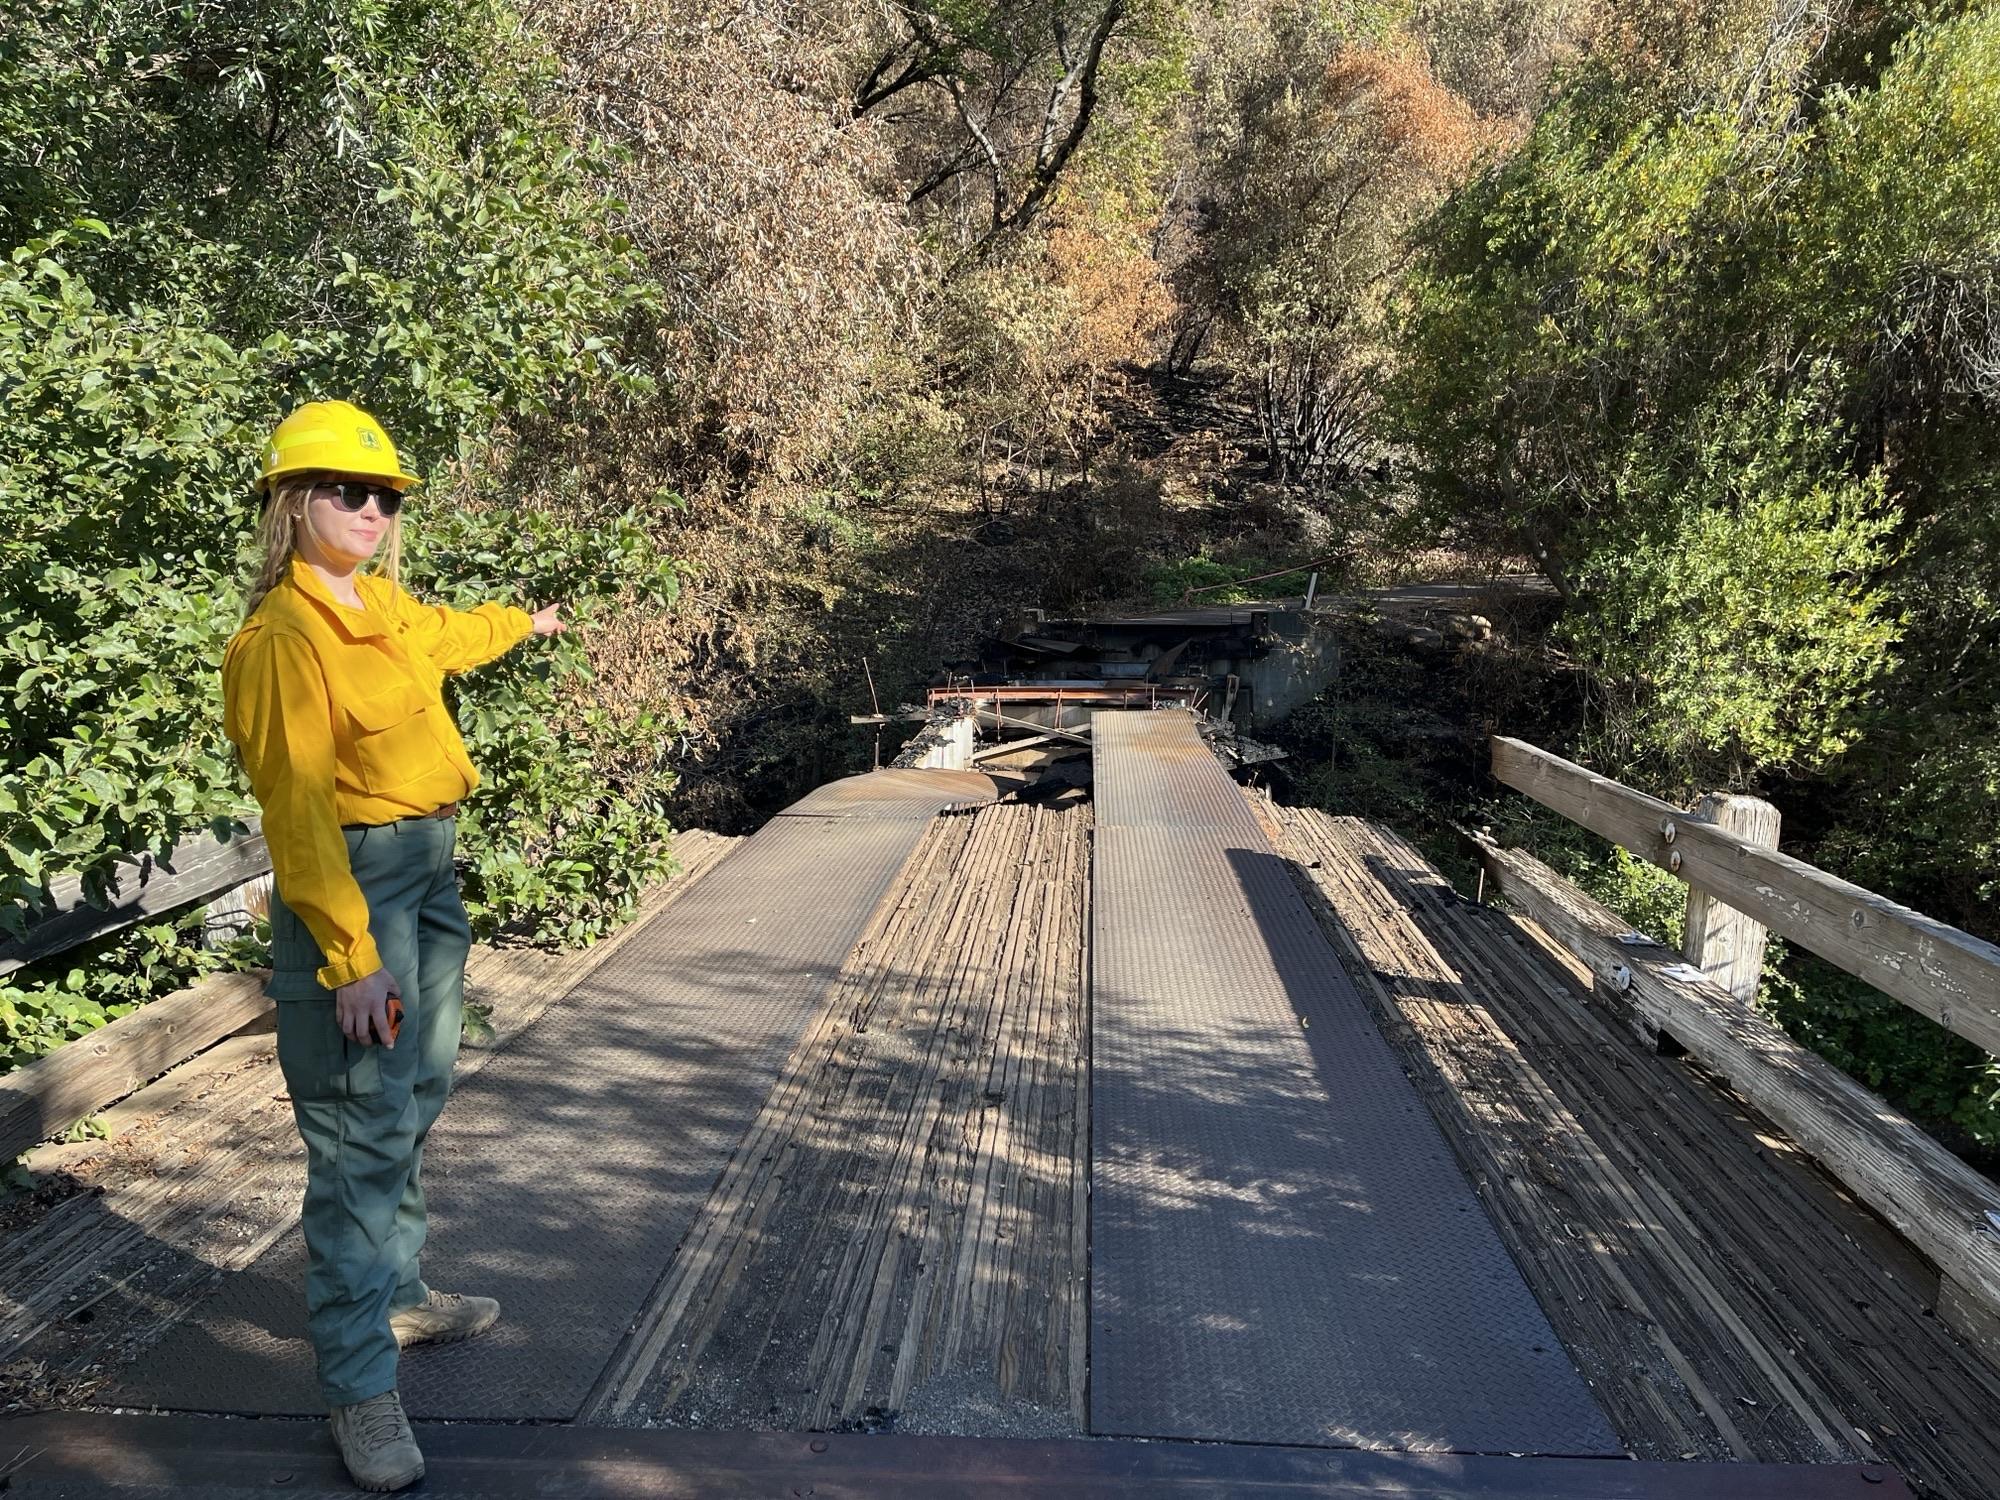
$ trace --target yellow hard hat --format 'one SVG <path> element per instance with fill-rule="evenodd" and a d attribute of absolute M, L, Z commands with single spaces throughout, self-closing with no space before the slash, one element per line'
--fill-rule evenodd
<path fill-rule="evenodd" d="M 395 446 L 376 419 L 350 402 L 335 400 L 303 404 L 277 426 L 266 445 L 259 490 L 268 493 L 273 482 L 293 474 L 325 471 L 382 479 L 401 492 L 420 481 L 404 471 Z"/>

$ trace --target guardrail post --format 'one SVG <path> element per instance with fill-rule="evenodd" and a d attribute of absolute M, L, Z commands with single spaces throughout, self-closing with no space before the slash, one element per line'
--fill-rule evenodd
<path fill-rule="evenodd" d="M 1757 995 L 1768 930 L 1759 922 L 1692 885 L 1688 897 L 1683 955 L 1690 964 L 1748 1005 Z M 1691 815 L 1760 847 L 1776 849 L 1779 841 L 1780 814 L 1778 808 L 1756 797 L 1708 792 L 1696 804 Z"/>

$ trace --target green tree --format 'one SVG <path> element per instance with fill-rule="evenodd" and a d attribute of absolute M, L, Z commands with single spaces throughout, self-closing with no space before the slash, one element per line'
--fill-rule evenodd
<path fill-rule="evenodd" d="M 1402 304 L 1392 428 L 1421 460 L 1425 492 L 1415 526 L 1504 546 L 1537 560 L 1565 595 L 1564 639 L 1595 689 L 1586 754 L 1655 788 L 1761 787 L 1786 802 L 1791 844 L 1829 866 L 1976 931 L 1997 930 L 1986 855 L 2000 844 L 2000 787 L 1985 752 L 2000 701 L 2000 535 L 1995 532 L 1995 276 L 2000 273 L 2000 15 L 1985 7 L 1954 14 L 1885 13 L 1862 47 L 1786 30 L 1703 59 L 1686 46 L 1652 72 L 1630 55 L 1590 60 L 1564 78 L 1518 152 L 1459 193 L 1436 219 Z M 1849 1057 L 1861 1032 L 1884 1040 L 1863 1073 L 1915 1107 L 2000 1140 L 1991 1069 L 1970 1069 L 1936 1028 L 1842 1027 L 1851 1000 L 1803 970 L 1778 1011 L 1794 1029 Z M 1936 1083 L 1950 1076 L 1961 1092 L 1941 1103 Z"/>

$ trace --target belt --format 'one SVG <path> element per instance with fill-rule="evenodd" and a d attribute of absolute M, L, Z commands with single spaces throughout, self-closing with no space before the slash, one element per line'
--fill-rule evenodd
<path fill-rule="evenodd" d="M 459 802 L 452 801 L 428 813 L 410 815 L 392 822 L 431 820 L 440 820 L 455 817 L 459 810 Z M 360 823 L 342 825 L 343 830 L 356 830 L 369 827 L 390 826 L 386 824 L 373 825 Z"/>

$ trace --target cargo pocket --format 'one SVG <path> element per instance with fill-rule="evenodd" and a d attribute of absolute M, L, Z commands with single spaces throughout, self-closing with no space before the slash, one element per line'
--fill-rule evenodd
<path fill-rule="evenodd" d="M 275 893 L 269 909 L 271 974 L 264 991 L 273 1001 L 300 1000 L 331 1000 L 332 992 L 319 983 L 317 976 L 327 959 L 304 923 L 282 900 L 282 893 Z M 356 830 L 345 834 L 351 859 L 369 830 Z"/>
<path fill-rule="evenodd" d="M 333 997 L 323 989 L 318 998 L 277 997 L 277 1055 L 290 1095 L 294 1100 L 319 1101 L 368 1098 L 382 1093 L 378 1047 L 353 1042 L 339 1031 Z"/>
<path fill-rule="evenodd" d="M 406 682 L 376 695 L 346 702 L 342 706 L 349 720 L 362 785 L 371 795 L 391 792 L 431 772 L 440 756 L 438 741 L 431 722 L 433 695 L 416 684 Z"/>

